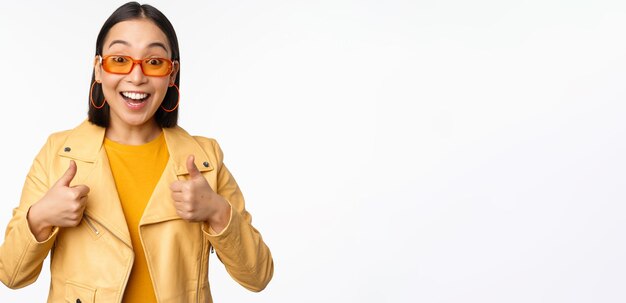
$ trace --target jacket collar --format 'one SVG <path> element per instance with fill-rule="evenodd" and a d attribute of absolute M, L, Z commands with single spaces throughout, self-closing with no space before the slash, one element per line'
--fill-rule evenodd
<path fill-rule="evenodd" d="M 170 157 L 170 161 L 177 175 L 183 175 L 187 174 L 186 161 L 188 156 L 192 153 L 195 157 L 195 166 L 202 172 L 214 170 L 206 153 L 194 138 L 179 126 L 171 128 L 163 128 L 164 135 Z M 73 130 L 68 137 L 63 147 L 58 153 L 60 156 L 91 163 L 95 162 L 99 157 L 103 145 L 105 133 L 105 128 L 95 125 L 86 120 Z"/>

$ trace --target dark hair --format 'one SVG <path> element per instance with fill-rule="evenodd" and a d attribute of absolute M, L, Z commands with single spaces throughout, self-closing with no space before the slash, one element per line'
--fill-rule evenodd
<path fill-rule="evenodd" d="M 176 34 L 174 28 L 165 15 L 152 6 L 146 4 L 142 5 L 136 2 L 128 2 L 117 9 L 104 23 L 98 35 L 96 43 L 96 55 L 102 55 L 104 41 L 111 28 L 119 22 L 136 19 L 147 19 L 155 23 L 164 33 L 168 39 L 172 53 L 171 60 L 180 62 L 179 48 Z M 110 109 L 104 100 L 104 96 L 101 85 L 96 84 L 93 87 L 90 98 L 98 105 L 105 103 L 101 109 L 96 109 L 88 98 L 89 107 L 88 114 L 88 120 L 92 123 L 102 127 L 108 127 L 110 119 Z M 166 112 L 160 106 L 155 114 L 156 123 L 161 127 L 173 127 L 177 125 L 178 115 L 178 108 L 171 112 Z M 178 102 L 178 93 L 174 87 L 169 87 L 161 106 L 168 108 L 173 108 Z M 179 88 L 180 74 L 180 67 L 175 79 L 175 83 Z M 90 85 L 95 81 L 95 73 L 94 71 Z"/>

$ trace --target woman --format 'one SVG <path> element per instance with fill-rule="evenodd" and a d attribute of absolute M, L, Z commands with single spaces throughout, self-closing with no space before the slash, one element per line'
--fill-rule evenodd
<path fill-rule="evenodd" d="M 34 161 L 25 183 L 20 202 L 7 228 L 5 241 L 0 250 L 0 280 L 10 288 L 18 288 L 33 283 L 38 277 L 45 257 L 51 251 L 51 284 L 48 302 L 212 302 L 208 281 L 208 257 L 215 251 L 231 276 L 243 286 L 253 291 L 263 290 L 273 276 L 273 260 L 259 233 L 251 224 L 251 218 L 244 208 L 244 200 L 236 182 L 222 161 L 223 155 L 215 140 L 191 136 L 176 124 L 179 100 L 180 58 L 175 30 L 165 16 L 153 7 L 132 2 L 119 7 L 104 24 L 97 38 L 94 71 L 90 90 L 88 120 L 74 129 L 51 135 Z"/>

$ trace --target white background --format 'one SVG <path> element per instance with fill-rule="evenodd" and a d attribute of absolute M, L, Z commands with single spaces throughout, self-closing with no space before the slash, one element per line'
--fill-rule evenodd
<path fill-rule="evenodd" d="M 316 1 L 260 1 L 151 1 L 175 24 L 181 48 L 181 125 L 191 133 L 219 139 L 226 156 L 225 160 L 243 190 L 255 224 L 272 250 L 275 262 L 274 279 L 262 293 L 249 293 L 228 277 L 218 260 L 211 260 L 210 279 L 215 302 L 626 302 L 626 266 L 625 143 L 626 121 L 626 1 L 494 1 L 368 1 L 330 0 Z M 0 226 L 5 229 L 33 158 L 50 133 L 73 127 L 85 119 L 96 36 L 104 20 L 124 1 L 7 1 L 0 3 L 0 128 L 2 132 Z M 44 302 L 47 295 L 49 275 L 47 262 L 37 283 L 19 291 L 0 286 L 1 302 Z"/>

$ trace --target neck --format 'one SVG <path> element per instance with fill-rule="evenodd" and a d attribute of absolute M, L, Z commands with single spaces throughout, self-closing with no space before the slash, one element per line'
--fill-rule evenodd
<path fill-rule="evenodd" d="M 121 144 L 130 145 L 141 145 L 150 142 L 159 136 L 162 130 L 156 123 L 156 121 L 152 120 L 142 125 L 121 125 L 114 123 L 112 123 L 107 127 L 105 135 L 108 139 Z"/>

